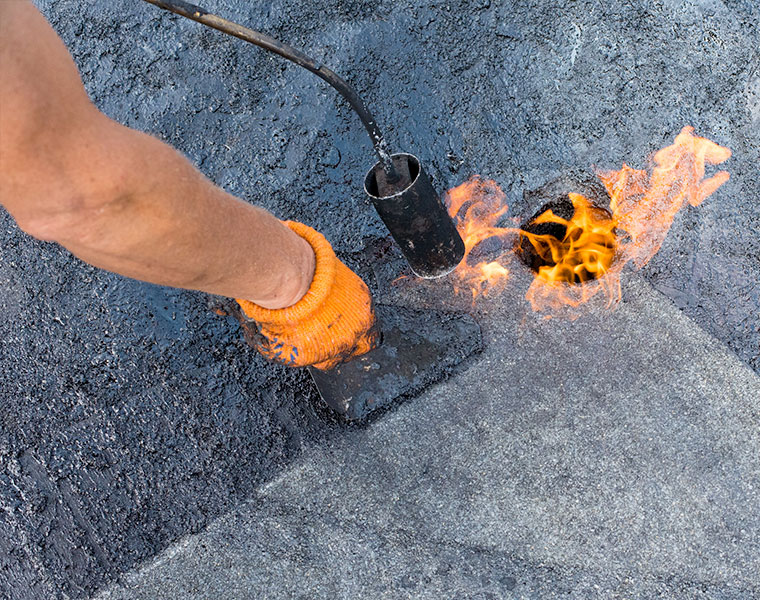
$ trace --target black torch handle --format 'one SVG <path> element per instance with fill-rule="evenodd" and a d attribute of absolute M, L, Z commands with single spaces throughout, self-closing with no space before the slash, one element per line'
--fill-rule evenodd
<path fill-rule="evenodd" d="M 352 86 L 330 69 L 320 64 L 302 52 L 267 35 L 248 28 L 211 13 L 200 7 L 181 0 L 144 0 L 144 1 L 207 26 L 256 45 L 289 60 L 313 73 L 328 83 L 342 95 L 358 115 L 370 136 L 375 151 L 390 181 L 397 181 L 399 177 L 395 170 L 387 145 L 375 119 Z"/>

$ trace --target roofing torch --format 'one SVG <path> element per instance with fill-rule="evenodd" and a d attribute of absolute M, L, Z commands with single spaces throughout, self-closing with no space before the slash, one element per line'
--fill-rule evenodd
<path fill-rule="evenodd" d="M 181 0 L 143 0 L 149 3 L 265 49 L 291 61 L 317 75 L 340 93 L 358 115 L 369 135 L 378 160 L 365 176 L 364 189 L 416 275 L 426 278 L 436 278 L 449 273 L 461 262 L 465 250 L 463 241 L 417 157 L 407 153 L 391 153 L 375 119 L 353 87 L 331 70 L 300 51 L 271 37 L 218 16 L 200 7 Z"/>

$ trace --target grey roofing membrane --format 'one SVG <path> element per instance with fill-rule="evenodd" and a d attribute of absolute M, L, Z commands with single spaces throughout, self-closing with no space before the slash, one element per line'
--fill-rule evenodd
<path fill-rule="evenodd" d="M 303 48 L 352 81 L 375 113 L 394 149 L 415 153 L 442 191 L 480 173 L 502 186 L 513 217 L 527 217 L 539 209 L 522 196 L 570 169 L 645 167 L 650 153 L 669 144 L 684 125 L 732 150 L 729 181 L 699 207 L 682 210 L 659 254 L 639 273 L 625 272 L 622 303 L 614 313 L 595 308 L 575 322 L 536 318 L 523 299 L 531 275 L 516 267 L 505 293 L 473 305 L 453 296 L 448 282 L 391 286 L 388 273 L 369 264 L 364 252 L 387 234 L 360 188 L 374 157 L 360 123 L 330 89 L 312 75 L 254 48 L 138 1 L 36 0 L 71 51 L 92 100 L 110 117 L 172 143 L 217 184 L 286 218 L 298 219 L 323 231 L 341 256 L 365 278 L 380 302 L 471 312 L 483 327 L 484 349 L 441 383 L 359 427 L 343 424 L 322 407 L 306 373 L 269 365 L 245 345 L 234 322 L 209 313 L 204 295 L 135 282 L 82 264 L 56 245 L 31 239 L 0 209 L 0 598 L 14 600 L 150 598 L 662 598 L 747 599 L 760 596 L 760 224 L 760 5 L 754 0 L 507 1 L 367 0 L 207 0 L 206 7 Z"/>
<path fill-rule="evenodd" d="M 311 449 L 277 478 L 257 490 L 251 499 L 198 534 L 182 540 L 98 599 L 373 598 L 750 598 L 760 594 L 760 503 L 756 502 L 760 481 L 760 378 L 720 343 L 708 336 L 641 279 L 630 280 L 624 304 L 613 314 L 599 313 L 573 323 L 524 322 L 516 294 L 481 320 L 489 349 L 465 371 L 404 404 L 369 427 Z"/>

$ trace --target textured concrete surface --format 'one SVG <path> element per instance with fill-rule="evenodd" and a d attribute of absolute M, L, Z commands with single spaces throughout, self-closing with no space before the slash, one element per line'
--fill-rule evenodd
<path fill-rule="evenodd" d="M 305 375 L 267 365 L 243 345 L 232 323 L 208 314 L 203 296 L 134 282 L 84 266 L 58 247 L 30 239 L 0 210 L 0 579 L 0 598 L 85 598 L 175 542 L 232 510 L 276 476 L 284 499 L 290 479 L 303 472 L 305 488 L 340 497 L 342 479 L 315 480 L 327 469 L 318 456 L 359 457 L 374 434 L 388 443 L 372 453 L 386 476 L 354 464 L 356 478 L 373 477 L 372 518 L 326 535 L 324 503 L 300 520 L 315 532 L 297 551 L 328 557 L 342 535 L 386 546 L 364 574 L 381 586 L 392 555 L 410 561 L 409 584 L 438 545 L 469 562 L 439 560 L 454 582 L 428 574 L 432 586 L 460 586 L 462 597 L 498 593 L 473 580 L 504 562 L 531 575 L 507 575 L 529 597 L 584 581 L 615 590 L 612 577 L 630 577 L 632 594 L 747 597 L 749 556 L 757 529 L 755 470 L 757 415 L 748 409 L 757 380 L 741 363 L 760 371 L 760 216 L 757 169 L 760 159 L 760 9 L 754 0 L 625 2 L 471 1 L 327 2 L 212 0 L 207 6 L 305 49 L 354 82 L 387 130 L 392 146 L 418 155 L 442 190 L 477 172 L 495 179 L 506 191 L 513 216 L 536 211 L 522 200 L 522 190 L 538 187 L 568 167 L 643 167 L 647 154 L 669 143 L 684 124 L 732 149 L 731 180 L 702 206 L 679 214 L 663 250 L 641 275 L 659 291 L 609 320 L 592 318 L 585 333 L 553 322 L 538 334 L 516 288 L 484 309 L 483 320 L 526 314 L 521 350 L 506 355 L 505 374 L 467 404 L 432 389 L 425 403 L 443 408 L 441 426 L 458 447 L 445 443 L 424 477 L 402 450 L 436 420 L 414 421 L 419 400 L 359 431 L 337 424 L 321 409 Z M 360 190 L 372 158 L 366 136 L 349 110 L 315 77 L 258 50 L 138 2 L 37 0 L 71 50 L 91 97 L 107 115 L 173 143 L 224 188 L 276 212 L 315 225 L 378 288 L 354 254 L 385 232 Z M 615 322 L 655 314 L 677 357 L 667 364 L 689 376 L 676 378 L 638 346 L 630 364 L 580 353 L 584 336 L 618 332 L 612 348 L 632 339 Z M 382 529 L 382 515 L 393 512 L 397 481 L 408 487 L 416 476 L 419 495 L 446 479 L 447 493 L 422 505 L 409 530 Z M 482 434 L 500 432 L 509 475 L 479 464 L 478 409 L 498 415 Z M 299 519 L 274 495 L 239 519 L 254 528 L 256 510 L 273 529 L 279 517 L 284 532 Z M 574 366 L 573 395 L 538 396 L 547 386 L 534 375 L 545 367 L 558 386 L 559 360 Z M 501 555 L 489 506 L 519 534 Z M 686 362 L 675 341 L 704 339 L 708 349 Z M 488 488 L 469 521 L 457 518 L 491 476 L 504 479 Z M 286 534 L 278 541 L 260 533 L 272 556 L 297 542 Z M 597 389 L 592 376 L 608 363 L 620 377 Z M 561 357 L 552 351 L 553 328 L 574 340 Z M 574 411 L 607 417 L 575 423 L 582 439 L 570 428 Z M 535 398 L 554 401 L 540 415 L 522 403 Z M 503 355 L 504 347 L 490 347 L 476 369 Z M 425 301 L 445 306 L 449 289 L 442 288 Z M 655 444 L 633 432 L 669 434 Z M 257 577 L 249 556 L 239 577 Z M 461 394 L 457 377 L 444 390 Z M 697 328 L 726 343 L 732 355 Z"/>
<path fill-rule="evenodd" d="M 760 377 L 663 299 L 644 282 L 630 284 L 624 305 L 610 317 L 602 312 L 571 324 L 525 322 L 516 307 L 493 308 L 482 321 L 490 349 L 464 373 L 434 387 L 363 431 L 352 432 L 310 450 L 281 476 L 257 491 L 249 502 L 213 523 L 205 532 L 178 542 L 148 566 L 97 598 L 105 600 L 280 598 L 670 598 L 753 598 L 760 594 L 760 502 Z"/>

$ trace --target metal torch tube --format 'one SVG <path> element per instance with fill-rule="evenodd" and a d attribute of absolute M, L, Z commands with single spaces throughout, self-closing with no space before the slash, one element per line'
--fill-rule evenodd
<path fill-rule="evenodd" d="M 408 170 L 411 177 L 408 185 L 394 193 L 384 193 L 378 183 L 378 176 L 383 170 L 379 162 L 369 171 L 365 179 L 365 189 L 381 218 L 392 235 L 416 275 L 425 278 L 438 278 L 450 272 L 462 261 L 465 251 L 464 243 L 445 207 L 417 158 L 410 154 L 401 153 L 391 156 L 401 172 Z"/>

